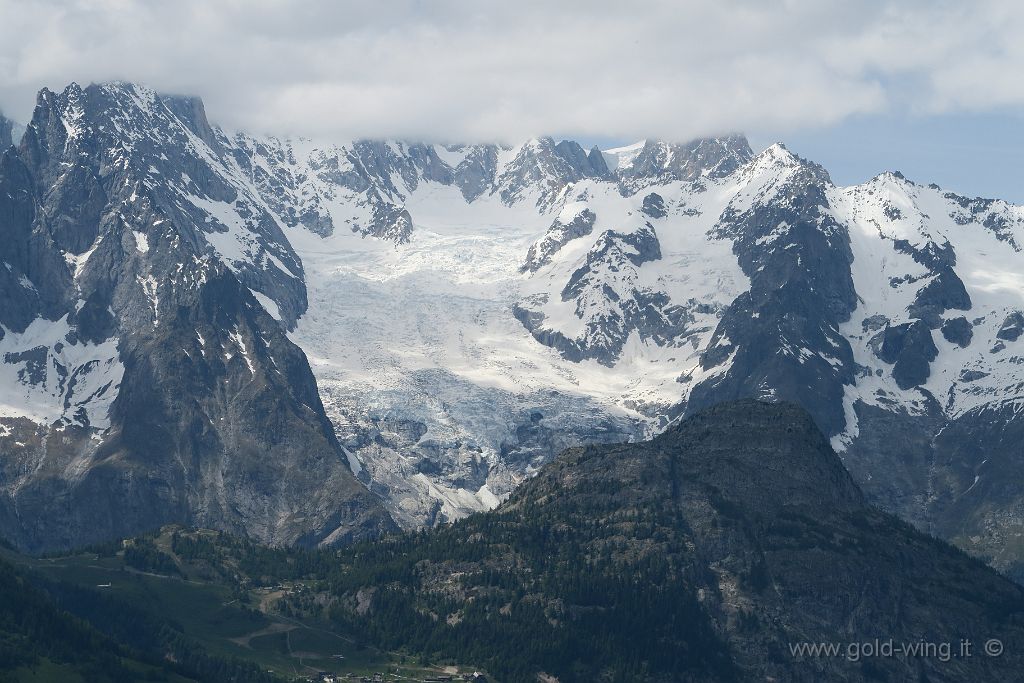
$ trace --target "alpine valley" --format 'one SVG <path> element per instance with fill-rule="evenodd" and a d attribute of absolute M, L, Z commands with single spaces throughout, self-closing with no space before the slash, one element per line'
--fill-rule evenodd
<path fill-rule="evenodd" d="M 741 397 L 793 402 L 807 409 L 869 501 L 1017 578 L 1024 574 L 1024 208 L 998 200 L 969 198 L 889 172 L 853 188 L 834 186 L 826 170 L 777 144 L 757 154 L 737 134 L 679 144 L 651 140 L 607 151 L 543 137 L 515 145 L 448 145 L 395 141 L 328 142 L 235 133 L 211 125 L 199 99 L 162 95 L 130 83 L 40 91 L 32 121 L 18 135 L 0 118 L 0 534 L 25 551 L 56 550 L 130 536 L 170 523 L 215 528 L 268 544 L 338 544 L 457 519 L 495 506 L 568 446 L 647 440 L 702 409 Z"/>

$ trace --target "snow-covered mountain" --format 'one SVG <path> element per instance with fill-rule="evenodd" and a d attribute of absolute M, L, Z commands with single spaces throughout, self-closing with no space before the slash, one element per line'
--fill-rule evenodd
<path fill-rule="evenodd" d="M 566 445 L 646 437 L 705 405 L 743 396 L 796 401 L 810 410 L 868 494 L 885 507 L 1008 568 L 1019 566 L 1024 505 L 1020 440 L 1024 427 L 1020 339 L 1024 330 L 1024 209 L 996 200 L 969 199 L 889 173 L 856 187 L 835 187 L 824 169 L 776 145 L 756 155 L 739 135 L 675 144 L 654 141 L 603 151 L 541 137 L 516 146 L 450 146 L 390 141 L 319 142 L 226 132 L 208 124 L 197 99 L 163 97 L 135 85 L 113 84 L 44 94 L 19 148 L 4 155 L 3 180 L 11 199 L 0 210 L 0 233 L 17 226 L 53 247 L 22 253 L 5 239 L 0 285 L 2 486 L 9 499 L 3 530 L 26 525 L 20 509 L 46 458 L 15 455 L 31 430 L 40 442 L 74 426 L 83 435 L 45 476 L 72 488 L 126 424 L 126 389 L 141 380 L 165 393 L 168 409 L 187 387 L 168 378 L 212 353 L 223 370 L 196 380 L 228 406 L 248 376 L 271 374 L 286 352 L 316 377 L 268 385 L 258 399 L 271 411 L 297 391 L 319 392 L 294 402 L 329 420 L 333 457 L 373 491 L 402 526 L 434 523 L 491 506 Z M 233 309 L 245 310 L 246 324 L 222 317 L 218 296 L 203 305 L 176 292 L 216 276 L 235 284 Z M 142 380 L 128 339 L 141 337 L 169 358 Z M 194 494 L 182 507 L 192 511 L 219 486 L 215 477 L 191 481 Z M 330 499 L 333 487 L 313 476 L 294 485 Z M 37 199 L 38 212 L 17 203 L 19 182 Z M 194 462 L 171 458 L 182 473 L 193 472 L 208 452 Z M 251 514 L 235 501 L 238 520 Z M 175 420 L 184 435 L 195 425 Z"/>
<path fill-rule="evenodd" d="M 394 526 L 389 516 L 350 472 L 323 408 L 305 357 L 260 303 L 253 289 L 274 297 L 279 315 L 297 317 L 306 307 L 301 262 L 289 247 L 274 214 L 229 165 L 197 100 L 164 97 L 127 85 L 71 87 L 59 94 L 41 91 L 32 121 L 17 147 L 5 150 L 0 161 L 0 448 L 0 534 L 26 549 L 59 548 L 128 535 L 172 521 L 224 528 L 269 542 L 317 542 L 371 536 Z"/>

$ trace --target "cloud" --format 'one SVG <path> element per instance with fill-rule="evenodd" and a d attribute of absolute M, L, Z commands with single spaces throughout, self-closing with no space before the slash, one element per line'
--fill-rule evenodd
<path fill-rule="evenodd" d="M 582 1 L 391 0 L 387 2 L 234 0 L 178 0 L 169 3 L 125 0 L 0 0 L 0 105 L 17 117 L 28 117 L 37 88 L 115 79 L 137 81 L 163 91 L 202 95 L 212 119 L 226 127 L 338 137 L 400 137 L 439 140 L 515 140 L 538 133 L 594 137 L 686 139 L 698 135 L 737 130 L 783 130 L 830 125 L 860 113 L 972 111 L 1024 107 L 1024 12 L 1016 1 L 978 0 L 970 3 L 801 0 Z"/>

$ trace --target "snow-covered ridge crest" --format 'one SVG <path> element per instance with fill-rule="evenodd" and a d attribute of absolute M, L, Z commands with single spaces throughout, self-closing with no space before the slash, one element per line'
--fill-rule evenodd
<path fill-rule="evenodd" d="M 301 225 L 322 235 L 344 226 L 355 232 L 405 242 L 418 221 L 405 200 L 425 183 L 457 187 L 467 203 L 495 198 L 508 207 L 523 203 L 544 211 L 556 206 L 568 186 L 588 179 L 620 186 L 620 191 L 629 195 L 646 185 L 724 175 L 751 157 L 746 140 L 738 136 L 679 144 L 645 141 L 628 164 L 616 162 L 617 170 L 610 169 L 606 161 L 616 155 L 593 148 L 588 151 L 569 139 L 557 143 L 550 137 L 535 138 L 513 147 L 494 145 L 444 145 L 397 141 L 362 140 L 340 143 L 318 143 L 300 138 L 284 139 L 236 134 L 229 136 L 237 161 L 288 225 Z"/>

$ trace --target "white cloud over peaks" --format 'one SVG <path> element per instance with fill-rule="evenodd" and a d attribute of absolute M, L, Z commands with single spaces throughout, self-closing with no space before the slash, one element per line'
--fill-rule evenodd
<path fill-rule="evenodd" d="M 139 0 L 0 0 L 0 105 L 16 118 L 27 119 L 38 88 L 116 79 L 143 82 L 159 90 L 202 95 L 212 118 L 228 127 L 342 137 L 380 136 L 457 140 L 512 140 L 542 133 L 631 138 L 649 136 L 677 139 L 730 130 L 783 129 L 831 124 L 856 113 L 914 110 L 937 112 L 1024 106 L 1024 8 L 1014 0 L 977 0 L 969 3 L 802 0 L 583 1 L 392 0 L 387 2 L 243 0 L 178 0 L 168 3 Z"/>

